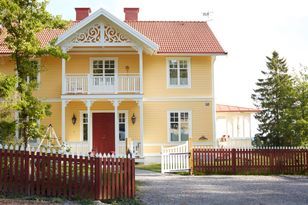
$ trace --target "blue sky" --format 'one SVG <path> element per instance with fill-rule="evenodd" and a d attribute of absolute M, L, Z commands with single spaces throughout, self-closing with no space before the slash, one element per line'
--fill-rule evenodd
<path fill-rule="evenodd" d="M 300 64 L 308 66 L 308 3 L 304 0 L 266 0 L 251 1 L 243 0 L 174 0 L 51 0 L 48 9 L 51 13 L 61 15 L 66 19 L 75 19 L 75 7 L 89 7 L 94 11 L 102 7 L 121 19 L 124 19 L 123 7 L 140 7 L 139 20 L 209 20 L 209 24 L 217 37 L 227 52 L 229 56 L 217 57 L 215 65 L 215 81 L 217 102 L 221 103 L 248 106 L 252 106 L 252 102 L 250 96 L 255 83 L 260 74 L 261 69 L 265 69 L 265 56 L 271 55 L 272 50 L 278 51 L 280 55 L 287 58 L 290 69 L 299 68 Z M 201 13 L 211 11 L 210 19 L 205 18 Z"/>

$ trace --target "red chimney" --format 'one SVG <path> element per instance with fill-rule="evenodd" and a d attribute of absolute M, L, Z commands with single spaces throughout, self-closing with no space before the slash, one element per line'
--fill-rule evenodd
<path fill-rule="evenodd" d="M 76 14 L 76 21 L 80 21 L 87 17 L 88 17 L 91 12 L 91 9 L 89 8 L 75 8 Z"/>
<path fill-rule="evenodd" d="M 125 21 L 138 21 L 138 18 L 139 8 L 124 8 L 125 17 Z"/>

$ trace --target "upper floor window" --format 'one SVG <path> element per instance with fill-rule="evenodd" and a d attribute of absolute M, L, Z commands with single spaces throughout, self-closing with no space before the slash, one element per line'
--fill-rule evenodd
<path fill-rule="evenodd" d="M 185 88 L 189 88 L 191 83 L 190 82 L 190 59 L 188 58 L 168 58 L 167 61 L 167 70 L 168 80 L 167 78 L 168 83 L 168 87 L 173 88 L 181 88 L 181 87 Z"/>

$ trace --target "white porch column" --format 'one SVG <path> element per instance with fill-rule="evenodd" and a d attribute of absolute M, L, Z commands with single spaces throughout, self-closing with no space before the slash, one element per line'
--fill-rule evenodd
<path fill-rule="evenodd" d="M 61 131 L 61 135 L 62 143 L 66 142 L 65 141 L 66 129 L 66 107 L 69 101 L 66 100 L 62 100 L 61 103 L 61 125 L 62 123 L 61 129 L 62 127 Z"/>
<path fill-rule="evenodd" d="M 85 104 L 87 108 L 87 113 L 88 119 L 87 128 L 88 142 L 90 150 L 91 152 L 93 148 L 93 144 L 92 127 L 92 119 L 91 108 L 93 101 L 89 100 L 87 100 L 86 99 Z"/>
<path fill-rule="evenodd" d="M 143 157 L 144 151 L 144 138 L 143 140 L 144 136 L 144 125 L 143 127 L 144 122 L 143 109 L 143 101 L 141 98 L 138 102 L 140 117 L 139 116 L 140 120 L 140 138 L 141 150 L 140 148 L 141 154 L 140 152 L 141 157 Z"/>
<path fill-rule="evenodd" d="M 139 61 L 139 65 L 140 81 L 140 92 L 142 95 L 143 91 L 143 50 L 141 46 L 139 49 L 138 47 Z"/>
<path fill-rule="evenodd" d="M 65 94 L 66 90 L 66 80 L 65 76 L 66 70 L 66 61 L 63 57 L 62 60 L 62 94 Z"/>
<path fill-rule="evenodd" d="M 213 146 L 216 147 L 217 147 L 217 142 L 218 144 L 216 133 L 216 106 L 215 93 L 214 84 L 215 86 L 214 80 L 215 76 L 214 67 L 214 63 L 216 59 L 216 57 L 212 56 L 211 59 L 211 77 L 212 97 L 212 121 L 213 129 L 212 133 L 213 139 Z"/>
<path fill-rule="evenodd" d="M 114 100 L 112 101 L 114 108 L 114 113 L 115 129 L 115 152 L 117 156 L 119 153 L 119 146 L 118 148 L 119 144 L 119 118 L 118 107 L 120 103 L 120 101 L 118 100 Z"/>

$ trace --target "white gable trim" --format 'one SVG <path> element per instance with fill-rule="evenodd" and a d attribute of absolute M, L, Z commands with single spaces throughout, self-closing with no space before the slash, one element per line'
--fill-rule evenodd
<path fill-rule="evenodd" d="M 86 18 L 81 21 L 76 25 L 69 29 L 59 37 L 55 45 L 59 45 L 78 31 L 83 28 L 96 19 L 101 16 L 105 17 L 114 23 L 121 28 L 129 33 L 133 36 L 138 39 L 148 47 L 154 52 L 158 51 L 159 46 L 148 38 L 137 31 L 126 23 L 120 20 L 116 17 L 107 11 L 102 8 L 101 8 Z"/>

